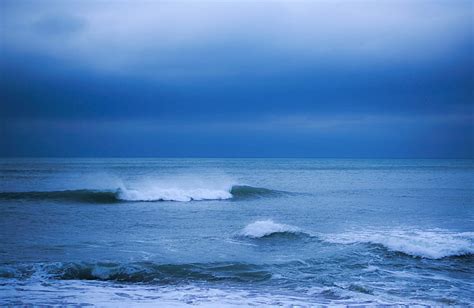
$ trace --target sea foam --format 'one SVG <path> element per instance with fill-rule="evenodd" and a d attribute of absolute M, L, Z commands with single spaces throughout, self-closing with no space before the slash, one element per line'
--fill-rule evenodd
<path fill-rule="evenodd" d="M 435 259 L 439 259 L 447 257 L 470 255 L 474 253 L 474 232 L 460 232 L 460 233 L 438 230 L 423 231 L 417 230 L 413 231 L 396 230 L 392 231 L 373 231 L 355 232 L 320 236 L 327 242 L 339 244 L 356 244 L 360 243 L 380 245 L 389 250 L 399 252 L 416 257 Z"/>
<path fill-rule="evenodd" d="M 248 225 L 241 231 L 240 235 L 251 238 L 261 238 L 276 234 L 304 234 L 299 228 L 289 225 L 276 223 L 271 220 L 259 220 L 261 221 L 256 221 Z"/>
<path fill-rule="evenodd" d="M 230 185 L 226 187 L 219 186 L 215 187 L 211 185 L 208 187 L 202 187 L 172 186 L 164 184 L 157 184 L 155 185 L 134 185 L 138 188 L 126 188 L 123 184 L 119 189 L 99 190 L 91 190 L 87 189 L 73 190 L 45 191 L 5 192 L 0 192 L 0 200 L 49 200 L 59 202 L 100 203 L 98 204 L 113 203 L 127 201 L 147 202 L 162 201 L 171 201 L 186 202 L 196 200 L 201 200 L 248 199 L 279 195 L 285 192 L 244 185 Z"/>
<path fill-rule="evenodd" d="M 177 188 L 163 188 L 157 187 L 155 188 L 149 188 L 145 190 L 123 189 L 119 189 L 117 193 L 118 199 L 126 201 L 176 201 L 185 202 L 195 200 L 218 200 L 229 199 L 233 197 L 230 191 L 230 188 L 226 190 L 222 189 L 211 189 L 199 188 L 195 189 Z"/>

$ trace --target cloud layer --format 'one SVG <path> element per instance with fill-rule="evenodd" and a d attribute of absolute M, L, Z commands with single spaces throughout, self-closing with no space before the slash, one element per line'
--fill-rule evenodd
<path fill-rule="evenodd" d="M 118 135 L 126 133 L 147 156 L 231 155 L 224 147 L 240 147 L 242 155 L 352 156 L 335 143 L 352 144 L 353 156 L 368 156 L 371 148 L 375 156 L 468 157 L 473 155 L 473 15 L 471 1 L 133 1 L 85 1 L 1 1 L 0 116 L 2 137 L 0 155 L 36 155 L 17 143 L 20 138 L 33 149 L 47 149 L 46 135 L 67 155 L 111 155 L 99 145 L 102 138 L 110 140 L 109 148 L 119 156 L 136 155 L 140 152 L 119 148 Z M 153 138 L 170 146 L 166 149 L 143 150 Z M 382 138 L 400 146 L 383 148 L 378 144 Z M 81 140 L 97 140 L 87 148 L 78 146 Z M 54 149 L 35 152 L 39 155 L 56 155 Z M 400 127 L 411 130 L 411 136 L 400 136 Z M 248 146 L 249 136 L 260 141 Z M 179 138 L 185 142 L 175 143 L 172 138 Z M 24 132 L 36 130 L 30 137 Z M 296 149 L 288 152 L 288 145 Z"/>

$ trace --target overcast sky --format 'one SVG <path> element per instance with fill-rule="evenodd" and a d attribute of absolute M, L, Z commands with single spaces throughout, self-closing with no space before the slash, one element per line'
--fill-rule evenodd
<path fill-rule="evenodd" d="M 245 1 L 18 1 L 0 1 L 0 156 L 196 156 L 219 157 L 372 157 L 460 158 L 474 157 L 474 64 L 473 1 Z"/>

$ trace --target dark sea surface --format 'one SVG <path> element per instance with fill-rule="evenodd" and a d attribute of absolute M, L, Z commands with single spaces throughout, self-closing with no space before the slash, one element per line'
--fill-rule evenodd
<path fill-rule="evenodd" d="M 470 160 L 371 160 L 293 159 L 0 159 L 0 305 L 77 305 L 118 306 L 143 305 L 180 306 L 189 304 L 218 307 L 240 305 L 266 306 L 270 305 L 373 304 L 472 305 L 474 300 L 474 162 Z"/>

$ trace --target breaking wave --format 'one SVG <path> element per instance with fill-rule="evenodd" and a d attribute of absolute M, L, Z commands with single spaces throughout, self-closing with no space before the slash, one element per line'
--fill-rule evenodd
<path fill-rule="evenodd" d="M 227 190 L 198 188 L 196 189 L 168 188 L 164 188 L 156 187 L 158 188 L 144 190 L 120 189 L 116 192 L 117 199 L 124 201 L 178 201 L 183 202 L 205 200 L 219 200 L 230 199 L 234 196 Z"/>
<path fill-rule="evenodd" d="M 376 231 L 372 232 L 356 232 L 321 236 L 324 241 L 337 244 L 367 244 L 381 246 L 388 250 L 401 253 L 415 257 L 434 259 L 439 259 L 448 257 L 467 256 L 472 256 L 474 253 L 474 232 L 464 232 L 458 233 L 443 231 L 393 231 L 381 232 Z"/>
<path fill-rule="evenodd" d="M 242 230 L 240 231 L 239 236 L 255 239 L 266 238 L 280 236 L 306 237 L 319 241 L 332 244 L 349 245 L 366 244 L 381 247 L 388 251 L 405 254 L 414 257 L 432 259 L 439 259 L 451 257 L 470 257 L 474 256 L 474 232 L 459 232 L 459 233 L 443 230 L 418 231 L 420 230 L 408 231 L 402 230 L 349 232 L 337 234 L 330 234 L 310 233 L 297 227 L 285 224 L 277 223 L 271 220 L 260 220 L 249 224 Z"/>
<path fill-rule="evenodd" d="M 188 202 L 186 201 L 213 200 L 238 199 L 262 197 L 281 194 L 282 192 L 269 189 L 244 185 L 233 185 L 226 189 L 218 189 L 196 188 L 185 189 L 181 188 L 161 188 L 159 187 L 143 191 L 141 190 L 137 190 L 119 189 L 117 193 L 117 198 L 126 201 L 177 201 Z"/>
<path fill-rule="evenodd" d="M 3 267 L 0 268 L 0 277 L 25 279 L 37 275 L 62 280 L 87 280 L 110 281 L 137 283 L 166 284 L 175 284 L 185 282 L 202 281 L 211 282 L 216 281 L 253 282 L 269 280 L 272 276 L 271 272 L 265 270 L 264 266 L 245 263 L 200 263 L 178 264 L 163 264 L 151 262 L 117 263 L 110 263 L 104 262 L 94 263 L 76 262 L 63 263 L 54 263 L 32 264 L 28 265 Z"/>
<path fill-rule="evenodd" d="M 279 235 L 309 235 L 298 228 L 290 225 L 276 223 L 271 220 L 261 220 L 252 223 L 246 226 L 240 233 L 241 236 L 255 239 L 262 238 Z"/>
<path fill-rule="evenodd" d="M 132 189 L 120 188 L 114 191 L 91 190 L 87 189 L 75 190 L 49 191 L 11 192 L 0 192 L 0 200 L 39 200 L 68 201 L 84 203 L 114 203 L 126 201 L 178 201 L 183 202 L 203 200 L 245 199 L 279 195 L 285 193 L 283 192 L 264 188 L 241 185 L 233 185 L 226 189 L 188 188 L 163 188 L 159 187 L 143 189 Z"/>

